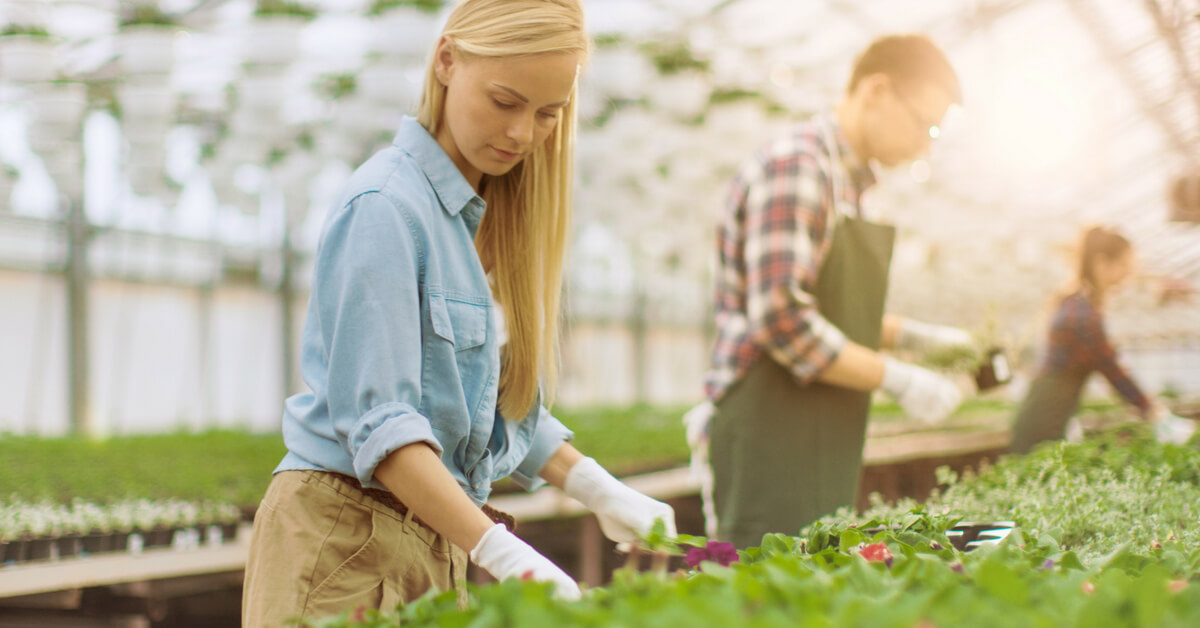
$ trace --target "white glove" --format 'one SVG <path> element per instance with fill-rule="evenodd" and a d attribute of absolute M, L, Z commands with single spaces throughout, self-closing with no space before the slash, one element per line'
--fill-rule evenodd
<path fill-rule="evenodd" d="M 498 580 L 510 578 L 519 578 L 552 583 L 555 587 L 555 597 L 566 600 L 578 600 L 581 596 L 581 592 L 575 580 L 525 542 L 507 530 L 503 524 L 496 524 L 485 533 L 475 547 L 469 553 L 470 559 Z"/>
<path fill-rule="evenodd" d="M 922 353 L 927 353 L 932 351 L 959 348 L 971 348 L 975 345 L 974 340 L 969 332 L 960 328 L 926 323 L 903 318 L 897 329 L 895 340 L 896 348 L 910 350 Z"/>
<path fill-rule="evenodd" d="M 573 466 L 568 473 L 564 485 L 565 493 L 580 502 L 597 516 L 603 533 L 610 539 L 624 546 L 637 544 L 641 538 L 649 533 L 656 520 L 661 519 L 665 526 L 665 535 L 670 538 L 677 537 L 675 515 L 672 507 L 630 488 L 611 475 L 592 458 L 585 457 Z"/>
<path fill-rule="evenodd" d="M 1154 433 L 1156 441 L 1163 443 L 1183 444 L 1189 441 L 1196 429 L 1194 421 L 1179 416 L 1168 412 L 1161 419 L 1154 424 Z"/>
<path fill-rule="evenodd" d="M 950 415 L 962 401 L 962 395 L 955 385 L 947 379 L 921 367 L 901 362 L 885 356 L 883 380 L 881 388 L 895 398 L 905 412 L 913 418 L 926 423 L 933 423 L 941 421 Z"/>
<path fill-rule="evenodd" d="M 702 446 L 707 446 L 711 421 L 715 408 L 711 401 L 706 400 L 690 408 L 681 419 L 685 427 L 685 436 L 690 449 L 694 452 Z"/>
<path fill-rule="evenodd" d="M 1082 425 L 1077 417 L 1073 417 L 1068 420 L 1065 429 L 1065 440 L 1069 443 L 1079 443 L 1083 441 L 1084 435 Z"/>

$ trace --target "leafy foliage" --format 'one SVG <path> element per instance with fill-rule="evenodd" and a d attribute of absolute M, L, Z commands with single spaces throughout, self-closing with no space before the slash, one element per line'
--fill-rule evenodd
<path fill-rule="evenodd" d="M 432 13 L 436 13 L 442 9 L 443 5 L 443 0 L 374 0 L 367 12 L 367 14 L 372 16 L 379 15 L 394 7 L 405 6 L 411 6 L 426 12 Z"/>
<path fill-rule="evenodd" d="M 645 43 L 641 49 L 648 55 L 660 74 L 665 75 L 673 75 L 688 71 L 706 71 L 710 65 L 707 60 L 696 57 L 687 43 L 683 41 L 664 42 Z"/>
<path fill-rule="evenodd" d="M 230 431 L 122 437 L 96 441 L 79 438 L 48 439 L 10 436 L 0 437 L 0 501 L 13 501 L 67 503 L 79 498 L 102 504 L 134 498 L 226 501 L 242 505 L 256 504 L 264 493 L 272 472 L 286 451 L 279 434 L 254 434 Z"/>
<path fill-rule="evenodd" d="M 1000 544 L 963 554 L 933 540 L 953 520 L 917 510 L 898 520 L 880 521 L 886 530 L 870 535 L 853 525 L 822 526 L 807 538 L 767 535 L 761 547 L 742 552 L 741 560 L 726 566 L 706 561 L 702 567 L 673 574 L 625 573 L 606 587 L 588 590 L 581 602 L 556 602 L 546 584 L 516 580 L 470 588 L 470 604 L 460 608 L 454 592 L 432 593 L 390 612 L 359 609 L 308 625 L 322 628 L 416 626 L 653 626 L 740 625 L 759 627 L 789 626 L 984 626 L 1081 625 L 1114 626 L 1183 625 L 1200 620 L 1200 588 L 1186 580 L 1197 576 L 1200 551 L 1175 543 L 1151 553 L 1115 552 L 1095 568 L 1086 568 L 1069 551 L 1016 534 Z"/>
<path fill-rule="evenodd" d="M 573 444 L 586 454 L 594 458 L 609 471 L 618 476 L 653 469 L 661 469 L 686 464 L 689 454 L 681 417 L 688 408 L 680 406 L 636 405 L 625 407 L 555 408 L 553 414 L 575 433 Z"/>
<path fill-rule="evenodd" d="M 619 571 L 609 585 L 587 591 L 580 602 L 555 601 L 545 584 L 514 580 L 470 588 L 471 603 L 461 608 L 453 592 L 431 594 L 390 612 L 359 609 L 311 625 L 323 628 L 414 626 L 693 626 L 697 625 L 794 626 L 1135 626 L 1200 624 L 1200 539 L 1194 525 L 1200 500 L 1200 447 L 1157 444 L 1141 425 L 1125 425 L 1084 443 L 1047 445 L 1030 455 L 1009 457 L 980 472 L 959 477 L 944 469 L 938 471 L 946 487 L 927 504 L 877 505 L 862 516 L 846 511 L 814 523 L 796 536 L 768 533 L 757 546 L 738 552 L 739 561 L 704 560 L 676 573 Z M 1019 526 L 1001 541 L 965 553 L 955 548 L 946 533 L 964 518 L 979 520 L 1013 519 Z M 675 554 L 713 546 L 701 537 L 664 538 L 660 528 L 646 539 L 651 549 Z"/>
<path fill-rule="evenodd" d="M 256 6 L 254 14 L 257 16 L 266 16 L 287 15 L 299 17 L 308 20 L 315 18 L 318 12 L 315 8 L 306 4 L 290 0 L 258 0 Z"/>
<path fill-rule="evenodd" d="M 969 473 L 959 477 L 945 469 L 938 470 L 944 489 L 925 502 L 931 511 L 955 514 L 969 520 L 1013 520 L 1033 538 L 1049 538 L 1075 552 L 1085 561 L 1098 560 L 1123 542 L 1134 548 L 1145 548 L 1167 539 L 1176 539 L 1200 548 L 1200 529 L 1195 525 L 1200 518 L 1200 449 L 1195 441 L 1185 447 L 1155 442 L 1147 424 L 1125 422 L 1079 444 L 1046 443 L 1027 456 L 1008 456 L 977 474 Z M 909 510 L 916 504 L 909 499 L 894 505 L 878 503 L 864 514 L 870 517 L 889 517 Z M 826 520 L 835 521 L 853 515 L 845 510 Z"/>
<path fill-rule="evenodd" d="M 337 100 L 355 93 L 357 86 L 356 75 L 352 73 L 333 73 L 321 75 L 313 81 L 313 91 L 326 100 Z"/>
<path fill-rule="evenodd" d="M 4 26 L 0 32 L 0 36 L 23 35 L 39 38 L 49 38 L 50 34 L 44 26 L 36 24 L 27 24 L 11 23 Z"/>
<path fill-rule="evenodd" d="M 120 22 L 121 26 L 144 25 L 173 25 L 177 24 L 177 19 L 170 15 L 164 12 L 155 5 L 150 5 L 138 4 L 127 8 L 122 14 Z"/>

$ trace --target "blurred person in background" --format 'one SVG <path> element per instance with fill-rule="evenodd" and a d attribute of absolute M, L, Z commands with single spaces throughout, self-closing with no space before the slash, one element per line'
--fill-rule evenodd
<path fill-rule="evenodd" d="M 326 219 L 319 244 L 302 347 L 301 369 L 309 391 L 286 399 L 282 430 L 287 450 L 257 511 L 244 584 L 243 623 L 247 626 L 279 626 L 298 618 L 309 620 L 361 607 L 390 610 L 431 590 L 455 590 L 463 602 L 468 558 L 498 579 L 523 578 L 552 583 L 557 596 L 573 600 L 581 594 L 574 579 L 510 531 L 511 518 L 486 507 L 492 483 L 508 475 L 529 490 L 549 481 L 596 513 L 604 533 L 618 543 L 635 544 L 661 519 L 674 537 L 675 515 L 669 506 L 630 489 L 567 443 L 573 434 L 545 409 L 539 381 L 553 394 L 562 270 L 570 224 L 572 172 L 578 76 L 590 50 L 579 0 L 466 0 L 452 11 L 431 56 L 418 117 L 404 119 L 392 145 L 375 154 L 354 172 Z"/>
<path fill-rule="evenodd" d="M 1133 274 L 1135 265 L 1134 248 L 1124 236 L 1110 228 L 1095 226 L 1083 231 L 1073 284 L 1059 300 L 1049 328 L 1045 350 L 1036 375 L 1014 419 L 1010 449 L 1017 453 L 1027 453 L 1039 442 L 1062 439 L 1070 434 L 1073 440 L 1082 437 L 1081 429 L 1070 421 L 1078 410 L 1083 390 L 1090 375 L 1098 370 L 1141 419 L 1154 423 L 1156 438 L 1162 441 L 1183 442 L 1189 439 L 1195 427 L 1192 422 L 1174 415 L 1161 403 L 1147 396 L 1119 362 L 1117 352 L 1107 337 L 1103 315 L 1106 301 Z"/>
<path fill-rule="evenodd" d="M 860 197 L 875 182 L 874 166 L 898 167 L 927 152 L 949 107 L 962 101 L 958 77 L 941 50 L 924 35 L 895 35 L 877 39 L 857 58 L 843 98 L 835 110 L 801 122 L 754 154 L 737 173 L 719 223 L 715 313 L 717 336 L 705 388 L 712 412 L 689 413 L 689 433 L 694 443 L 707 441 L 711 463 L 717 536 L 740 547 L 760 544 L 764 532 L 795 533 L 816 519 L 856 500 L 871 392 L 880 388 L 894 397 L 909 416 L 927 422 L 941 421 L 958 407 L 962 394 L 951 381 L 926 369 L 879 354 L 880 347 L 925 351 L 974 345 L 966 331 L 883 314 L 895 228 L 865 219 Z"/>

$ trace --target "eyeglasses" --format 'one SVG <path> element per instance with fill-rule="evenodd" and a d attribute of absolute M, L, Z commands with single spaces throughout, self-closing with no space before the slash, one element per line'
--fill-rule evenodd
<path fill-rule="evenodd" d="M 917 129 L 926 131 L 930 140 L 937 140 L 940 136 L 940 121 L 931 121 L 927 119 L 915 108 L 911 102 L 898 91 L 894 89 L 892 91 L 896 98 L 907 110 Z"/>

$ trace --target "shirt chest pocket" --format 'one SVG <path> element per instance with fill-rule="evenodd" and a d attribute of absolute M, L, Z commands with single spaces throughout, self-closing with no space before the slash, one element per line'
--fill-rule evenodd
<path fill-rule="evenodd" d="M 488 306 L 455 300 L 439 294 L 430 296 L 430 306 L 433 331 L 437 335 L 453 344 L 456 351 L 461 351 L 482 345 L 486 339 L 488 323 Z"/>

